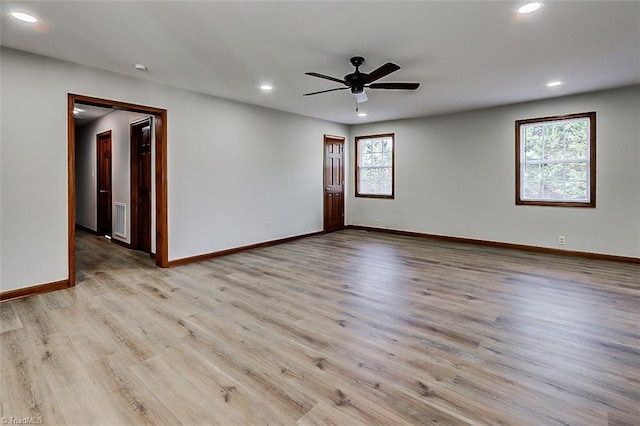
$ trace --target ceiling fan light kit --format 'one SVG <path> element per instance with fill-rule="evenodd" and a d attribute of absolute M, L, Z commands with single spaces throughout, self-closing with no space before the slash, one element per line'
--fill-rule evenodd
<path fill-rule="evenodd" d="M 384 83 L 374 83 L 378 80 L 400 69 L 399 65 L 389 62 L 379 67 L 370 73 L 363 73 L 358 69 L 365 61 L 364 57 L 356 56 L 350 59 L 351 64 L 356 68 L 353 73 L 345 75 L 343 79 L 333 77 L 313 72 L 304 73 L 307 75 L 332 81 L 343 84 L 346 87 L 342 87 L 303 94 L 307 96 L 336 91 L 350 89 L 351 93 L 355 95 L 356 101 L 358 103 L 364 102 L 368 99 L 366 95 L 365 89 L 404 90 L 416 90 L 420 85 L 420 83 L 406 83 L 402 82 Z"/>

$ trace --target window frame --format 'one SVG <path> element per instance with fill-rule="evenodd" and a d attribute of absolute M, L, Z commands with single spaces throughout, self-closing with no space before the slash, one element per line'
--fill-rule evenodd
<path fill-rule="evenodd" d="M 395 151 L 396 147 L 395 138 L 395 133 L 384 133 L 382 134 L 378 134 L 358 136 L 355 137 L 355 197 L 363 198 L 386 199 L 395 199 Z M 391 195 L 381 194 L 360 194 L 360 184 L 359 180 L 360 172 L 360 161 L 359 142 L 363 139 L 369 139 L 384 138 L 386 137 L 390 137 L 392 141 L 391 156 Z"/>
<path fill-rule="evenodd" d="M 515 136 L 516 144 L 515 169 L 516 183 L 515 187 L 516 205 L 531 205 L 538 206 L 596 208 L 596 112 L 585 112 L 572 114 L 552 116 L 538 118 L 519 120 L 515 120 Z M 589 162 L 588 167 L 589 201 L 537 200 L 522 199 L 521 188 L 522 181 L 521 146 L 521 126 L 534 123 L 544 123 L 552 121 L 560 121 L 579 118 L 589 118 Z"/>

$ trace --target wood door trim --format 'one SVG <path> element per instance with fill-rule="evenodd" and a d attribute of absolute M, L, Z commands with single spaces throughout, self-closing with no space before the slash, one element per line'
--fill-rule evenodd
<path fill-rule="evenodd" d="M 67 143 L 68 181 L 68 263 L 69 287 L 75 286 L 76 279 L 75 262 L 75 209 L 76 205 L 75 158 L 75 131 L 73 111 L 76 103 L 136 112 L 154 116 L 155 128 L 155 138 L 154 142 L 155 154 L 156 212 L 156 253 L 155 257 L 156 265 L 163 267 L 169 267 L 168 254 L 168 191 L 167 166 L 168 162 L 167 155 L 167 110 L 160 108 L 129 103 L 82 95 L 69 93 L 67 97 L 67 129 L 68 139 Z"/>
<path fill-rule="evenodd" d="M 327 164 L 326 151 L 326 145 L 328 141 L 336 141 L 342 143 L 343 148 L 342 151 L 341 172 L 341 176 L 343 177 L 342 187 L 343 201 L 343 205 L 342 228 L 345 228 L 345 223 L 344 210 L 346 203 L 346 191 L 344 179 L 345 165 L 344 151 L 346 138 L 344 137 L 325 134 L 323 138 L 323 148 L 322 152 L 323 158 L 323 185 L 322 189 L 323 209 L 323 232 L 327 233 L 326 226 L 325 214 L 326 210 L 326 200 L 325 189 L 327 185 L 325 172 Z"/>
<path fill-rule="evenodd" d="M 75 210 L 76 206 L 75 173 L 75 122 L 73 112 L 75 105 L 75 99 L 72 94 L 68 94 L 67 101 L 67 122 L 68 126 L 67 131 L 68 139 L 67 143 L 68 181 L 67 193 L 68 203 L 68 209 L 67 213 L 68 219 L 68 287 L 75 287 L 76 277 L 76 273 L 75 266 L 76 262 L 75 255 L 75 229 L 76 219 Z"/>

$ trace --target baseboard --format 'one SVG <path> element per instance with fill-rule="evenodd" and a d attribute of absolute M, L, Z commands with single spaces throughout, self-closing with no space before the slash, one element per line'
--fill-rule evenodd
<path fill-rule="evenodd" d="M 604 254 L 598 253 L 567 250 L 536 246 L 509 243 L 458 237 L 398 230 L 383 228 L 379 228 L 356 225 L 348 225 L 344 228 L 359 230 L 384 233 L 403 236 L 407 236 L 432 239 L 445 241 L 496 247 L 543 253 L 558 255 L 580 257 L 599 260 L 619 261 L 620 262 L 640 264 L 640 258 Z"/>
<path fill-rule="evenodd" d="M 319 235 L 323 234 L 323 231 L 316 232 L 283 238 L 249 245 L 223 250 L 190 257 L 181 258 L 169 261 L 169 267 L 178 266 L 224 256 L 255 249 L 273 246 L 289 242 L 300 239 Z"/>
<path fill-rule="evenodd" d="M 543 247 L 483 240 L 449 236 L 371 227 L 356 225 L 347 225 L 344 229 L 350 229 L 404 236 L 432 239 L 453 242 L 505 248 L 566 256 L 571 256 L 602 260 L 616 261 L 628 263 L 640 264 L 640 258 L 588 252 L 565 250 Z M 304 238 L 321 235 L 322 231 L 310 233 L 248 245 L 169 261 L 169 267 L 178 266 L 224 256 L 245 251 L 277 245 Z M 39 294 L 69 288 L 69 279 L 58 281 L 8 291 L 0 292 L 0 303 Z"/>
<path fill-rule="evenodd" d="M 88 233 L 95 235 L 97 235 L 97 231 L 91 229 L 82 225 L 76 223 L 75 226 L 76 230 L 81 230 Z"/>
<path fill-rule="evenodd" d="M 11 290 L 4 292 L 0 292 L 0 301 L 4 302 L 17 299 L 58 290 L 69 288 L 69 279 L 28 287 Z"/>
<path fill-rule="evenodd" d="M 130 244 L 124 241 L 113 238 L 113 235 L 112 238 L 110 240 L 111 242 L 126 248 L 129 249 L 133 249 L 133 246 Z"/>

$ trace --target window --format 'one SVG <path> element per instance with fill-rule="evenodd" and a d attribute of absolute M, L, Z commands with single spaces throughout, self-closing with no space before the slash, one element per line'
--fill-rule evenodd
<path fill-rule="evenodd" d="M 394 199 L 394 134 L 380 134 L 382 135 L 360 136 L 355 138 L 356 152 L 356 197 L 385 198 Z"/>
<path fill-rule="evenodd" d="M 535 205 L 577 207 L 595 207 L 595 162 L 596 112 L 590 112 L 563 116 L 549 117 L 516 121 L 516 205 Z"/>

